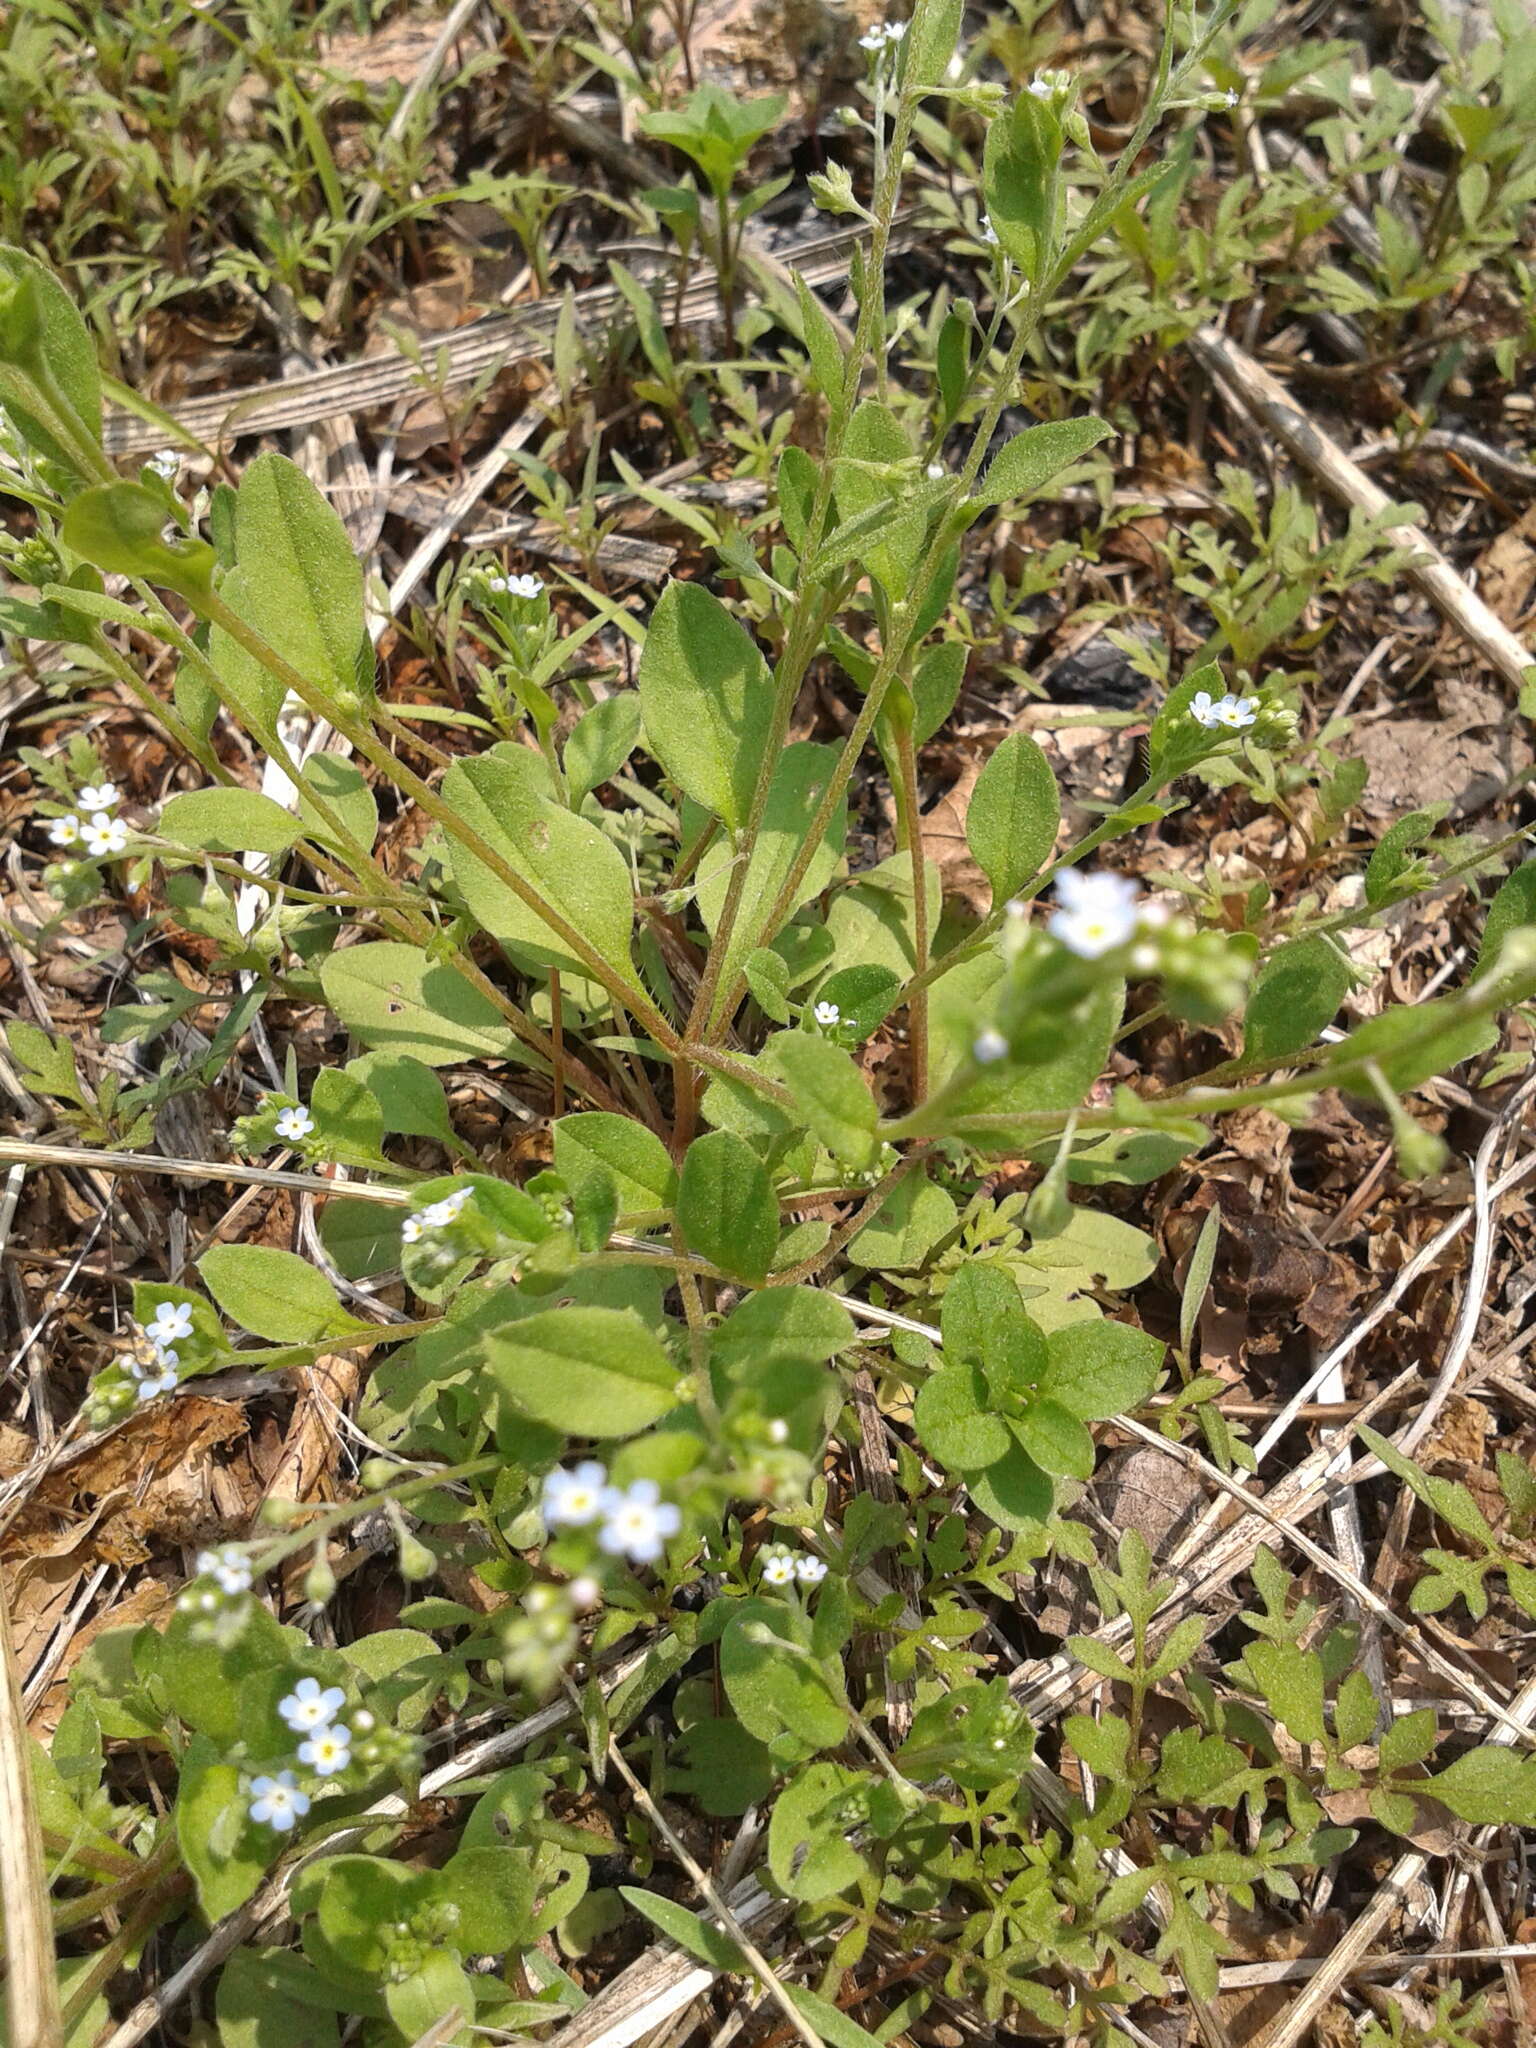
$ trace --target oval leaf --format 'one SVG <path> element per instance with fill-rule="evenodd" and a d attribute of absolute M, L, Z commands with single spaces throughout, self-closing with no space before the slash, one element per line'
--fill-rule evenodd
<path fill-rule="evenodd" d="M 1060 820 L 1060 800 L 1055 777 L 1044 754 L 1033 738 L 1018 732 L 1002 740 L 982 770 L 972 794 L 965 824 L 968 847 L 991 884 L 995 910 L 1033 878 L 1053 852 Z"/>
<path fill-rule="evenodd" d="M 573 1435 L 621 1438 L 644 1428 L 677 1404 L 678 1370 L 649 1329 L 631 1311 L 589 1307 L 564 1307 L 541 1312 L 487 1335 L 485 1345 L 495 1383 L 520 1413 Z"/>
<path fill-rule="evenodd" d="M 639 666 L 639 693 L 648 746 L 667 774 L 689 796 L 737 832 L 745 822 L 772 724 L 773 686 L 766 661 L 748 634 L 716 598 L 696 583 L 673 581 L 668 584 L 652 616 Z"/>

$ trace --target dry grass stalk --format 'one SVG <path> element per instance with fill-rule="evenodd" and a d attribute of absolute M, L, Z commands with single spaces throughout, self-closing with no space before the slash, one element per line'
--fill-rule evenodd
<path fill-rule="evenodd" d="M 3 1578 L 0 1574 L 0 1797 L 0 1915 L 4 1921 L 6 1970 L 5 1991 L 10 2048 L 62 2048 L 63 2034 L 58 1994 L 47 1879 L 33 1791 L 30 1746 L 14 1654 L 12 1632 Z"/>

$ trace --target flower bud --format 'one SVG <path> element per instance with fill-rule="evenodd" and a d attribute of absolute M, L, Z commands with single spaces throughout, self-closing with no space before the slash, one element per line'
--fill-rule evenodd
<path fill-rule="evenodd" d="M 335 1574 L 322 1553 L 317 1558 L 306 1575 L 304 1583 L 304 1596 L 307 1602 L 317 1607 L 323 1607 L 333 1598 L 337 1584 Z"/>

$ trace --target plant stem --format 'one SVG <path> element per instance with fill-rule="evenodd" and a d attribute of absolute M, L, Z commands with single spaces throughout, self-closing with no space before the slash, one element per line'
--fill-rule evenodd
<path fill-rule="evenodd" d="M 915 1106 L 925 1098 L 928 1088 L 928 1009 L 925 974 L 929 943 L 926 874 L 916 772 L 916 753 L 910 720 L 903 718 L 896 726 L 895 742 L 900 773 L 897 788 L 898 834 L 910 856 L 913 900 L 914 970 L 908 1007 L 912 1070 L 911 1100 Z"/>

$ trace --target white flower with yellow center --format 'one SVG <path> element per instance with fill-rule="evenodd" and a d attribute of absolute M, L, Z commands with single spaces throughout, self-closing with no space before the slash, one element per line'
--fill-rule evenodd
<path fill-rule="evenodd" d="M 548 1526 L 583 1526 L 596 1520 L 603 1511 L 607 1474 L 605 1466 L 596 1460 L 584 1460 L 571 1470 L 556 1469 L 545 1476 L 542 1493 L 542 1512 Z"/>
<path fill-rule="evenodd" d="M 321 1777 L 328 1777 L 347 1768 L 351 1761 L 350 1745 L 351 1733 L 346 1724 L 338 1723 L 318 1729 L 299 1745 L 297 1758 Z"/>
<path fill-rule="evenodd" d="M 128 828 L 122 819 L 110 817 L 105 811 L 98 811 L 83 828 L 81 838 L 86 853 L 92 858 L 110 858 L 122 853 L 126 847 L 129 835 Z"/>
<path fill-rule="evenodd" d="M 1130 941 L 1138 922 L 1139 894 L 1133 881 L 1108 871 L 1086 874 L 1066 868 L 1056 878 L 1055 889 L 1059 905 L 1047 924 L 1052 936 L 1082 958 L 1099 958 Z"/>

